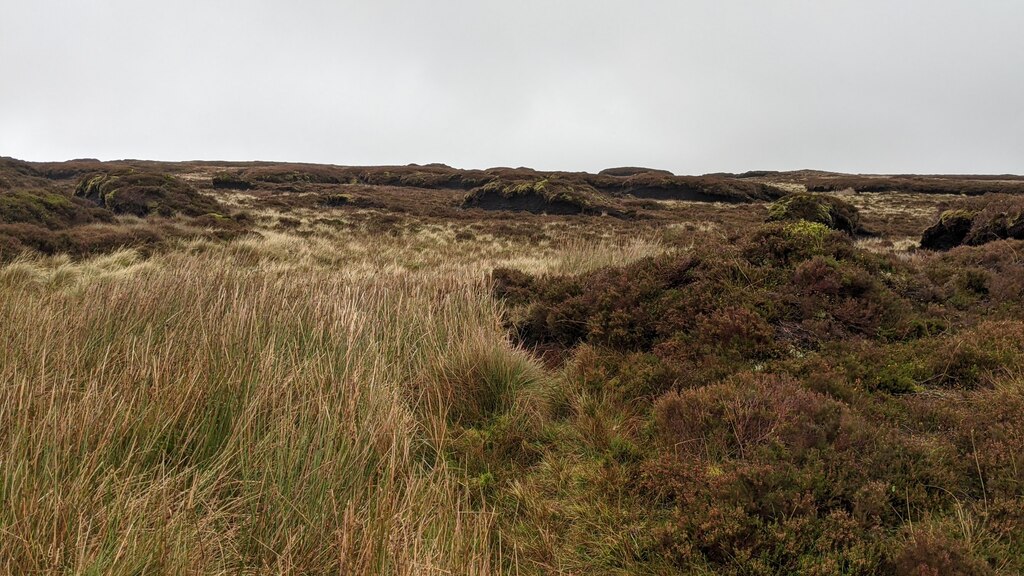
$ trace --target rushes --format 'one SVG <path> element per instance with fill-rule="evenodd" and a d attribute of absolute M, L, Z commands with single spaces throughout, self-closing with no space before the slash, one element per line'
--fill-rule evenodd
<path fill-rule="evenodd" d="M 472 505 L 460 478 L 440 459 L 423 457 L 441 447 L 423 448 L 444 439 L 444 416 L 418 411 L 410 383 L 422 381 L 428 365 L 459 347 L 469 333 L 484 347 L 508 348 L 483 282 L 423 274 L 354 278 L 343 270 L 305 270 L 285 264 L 236 266 L 230 245 L 194 254 L 172 252 L 135 271 L 136 259 L 124 254 L 81 264 L 21 261 L 1 272 L 4 297 L 0 302 L 0 501 L 0 573 L 437 573 L 488 574 L 493 563 L 490 514 Z M 78 278 L 72 286 L 46 282 L 60 268 Z"/>

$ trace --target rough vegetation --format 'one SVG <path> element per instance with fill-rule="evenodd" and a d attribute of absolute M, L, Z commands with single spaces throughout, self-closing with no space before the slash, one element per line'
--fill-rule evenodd
<path fill-rule="evenodd" d="M 253 183 L 243 178 L 239 173 L 224 171 L 213 174 L 211 182 L 214 189 L 247 190 L 253 188 Z"/>
<path fill-rule="evenodd" d="M 0 158 L 0 502 L 0 574 L 385 574 L 1010 575 L 1024 573 L 1024 242 L 1016 238 L 1022 212 L 1018 196 L 899 193 L 848 194 L 804 193 L 811 182 L 845 176 L 811 171 L 679 176 L 646 169 L 613 169 L 601 174 L 541 172 L 526 168 L 456 169 L 445 166 L 354 167 L 259 163 L 27 162 Z M 920 177 L 928 181 L 1017 182 L 1004 177 Z M 497 210 L 480 209 L 480 198 L 512 203 Z"/>
<path fill-rule="evenodd" d="M 602 530 L 602 540 L 576 540 L 575 561 L 618 550 L 606 563 L 629 572 L 662 562 L 685 573 L 743 574 L 840 573 L 959 573 L 982 574 L 1023 570 L 1024 515 L 1019 468 L 995 455 L 1024 450 L 1024 435 L 1002 418 L 1024 416 L 1024 389 L 1018 379 L 1024 364 L 1024 309 L 1021 304 L 1024 268 L 1015 255 L 1021 245 L 1006 243 L 915 263 L 858 249 L 849 237 L 816 222 L 769 224 L 751 233 L 734 249 L 707 245 L 576 276 L 531 276 L 504 269 L 494 272 L 496 295 L 515 307 L 511 323 L 516 338 L 530 348 L 568 348 L 568 384 L 587 396 L 588 408 L 571 403 L 566 423 L 599 427 L 578 450 L 570 441 L 545 450 L 533 467 L 507 469 L 510 484 L 548 483 L 557 461 L 587 457 L 588 449 L 598 453 L 591 483 L 562 488 L 578 494 L 557 497 L 592 503 L 590 509 L 576 512 L 576 522 L 595 523 L 602 509 L 618 509 L 630 531 Z M 1005 405 L 976 411 L 996 396 Z"/>

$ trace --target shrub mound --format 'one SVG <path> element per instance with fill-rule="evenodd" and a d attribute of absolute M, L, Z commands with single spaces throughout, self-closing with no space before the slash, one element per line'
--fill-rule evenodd
<path fill-rule="evenodd" d="M 860 222 L 860 217 L 858 209 L 850 203 L 830 195 L 806 193 L 794 193 L 786 196 L 773 203 L 769 208 L 769 222 L 803 220 L 822 224 L 832 229 L 837 230 L 853 235 L 863 232 Z"/>
<path fill-rule="evenodd" d="M 804 221 L 767 224 L 747 237 L 737 253 L 719 246 L 701 253 L 646 258 L 625 267 L 604 269 L 580 276 L 535 278 L 501 268 L 493 273 L 496 295 L 525 306 L 513 327 L 519 339 L 527 345 L 557 345 L 569 347 L 583 343 L 629 351 L 653 351 L 671 360 L 675 371 L 688 367 L 697 374 L 710 357 L 726 354 L 723 365 L 773 356 L 794 344 L 813 348 L 832 339 L 855 336 L 896 338 L 914 333 L 926 306 L 912 297 L 913 290 L 926 291 L 914 285 L 916 278 L 889 259 L 856 250 L 850 237 L 822 224 Z"/>
<path fill-rule="evenodd" d="M 146 172 L 118 172 L 95 174 L 84 178 L 77 187 L 75 194 L 117 214 L 130 214 L 142 217 L 152 214 L 169 217 L 177 212 L 190 216 L 199 216 L 220 211 L 220 205 L 216 200 L 202 195 L 183 180 L 166 174 Z"/>
<path fill-rule="evenodd" d="M 559 179 L 543 179 L 539 180 L 517 181 L 497 180 L 471 190 L 464 199 L 462 204 L 463 208 L 478 208 L 489 210 L 523 211 L 538 214 L 561 215 L 621 215 L 621 211 L 614 205 L 610 198 L 605 197 L 591 186 L 569 182 Z"/>
<path fill-rule="evenodd" d="M 548 443 L 533 465 L 503 471 L 513 495 L 540 494 L 530 509 L 559 510 L 537 521 L 569 541 L 553 552 L 561 563 L 587 565 L 598 557 L 625 573 L 812 574 L 992 573 L 997 565 L 1010 572 L 1024 570 L 1024 481 L 1016 454 L 1023 452 L 1024 384 L 1018 378 L 1024 362 L 1024 267 L 1017 255 L 1023 243 L 1004 242 L 905 259 L 859 249 L 851 236 L 820 223 L 803 219 L 768 223 L 740 239 L 734 247 L 710 244 L 576 276 L 533 276 L 504 268 L 492 272 L 494 292 L 508 304 L 510 332 L 527 347 L 560 347 L 567 358 L 559 415 L 533 441 Z M 512 495 L 509 514 L 517 514 L 523 502 Z M 976 531 L 965 541 L 964 525 Z"/>

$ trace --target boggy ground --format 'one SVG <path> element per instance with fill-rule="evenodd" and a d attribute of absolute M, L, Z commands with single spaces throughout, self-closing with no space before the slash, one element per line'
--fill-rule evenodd
<path fill-rule="evenodd" d="M 986 232 L 995 221 L 1010 231 L 1020 214 L 1011 195 L 949 195 L 949 185 L 889 192 L 840 192 L 770 203 L 829 175 L 814 172 L 676 177 L 643 169 L 619 169 L 596 175 L 537 173 L 523 168 L 460 172 L 442 166 L 367 168 L 266 164 L 118 162 L 25 163 L 7 159 L 0 166 L 0 509 L 0 571 L 7 573 L 756 574 L 1017 574 L 1023 572 L 1024 328 L 1022 242 Z M 970 211 L 977 239 L 946 251 L 918 250 L 917 243 L 943 212 Z M 486 210 L 473 201 L 488 190 L 514 198 L 518 191 L 587 207 L 579 214 Z"/>

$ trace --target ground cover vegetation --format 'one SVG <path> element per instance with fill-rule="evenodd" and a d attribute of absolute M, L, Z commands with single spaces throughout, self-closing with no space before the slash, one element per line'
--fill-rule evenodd
<path fill-rule="evenodd" d="M 26 162 L 3 158 L 0 162 L 0 503 L 0 572 L 16 574 L 793 574 L 996 575 L 1024 573 L 1024 272 L 1020 201 L 1005 191 L 828 188 L 815 181 L 854 178 L 808 171 L 684 177 L 646 168 L 613 168 L 598 174 L 547 173 L 524 169 L 457 170 L 441 165 L 370 168 L 258 163 Z M 891 177 L 957 183 L 964 177 Z M 1003 185 L 1013 177 L 965 178 Z"/>

